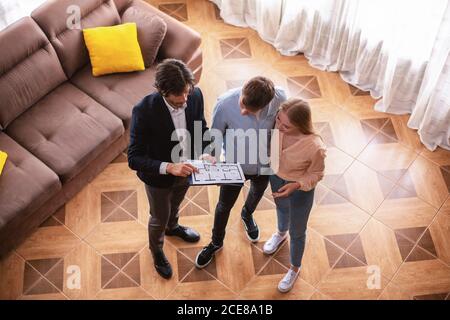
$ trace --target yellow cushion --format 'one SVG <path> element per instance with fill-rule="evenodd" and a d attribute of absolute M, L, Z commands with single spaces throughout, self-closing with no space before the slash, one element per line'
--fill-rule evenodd
<path fill-rule="evenodd" d="M 138 40 L 136 23 L 127 23 L 109 27 L 101 27 L 86 29 L 83 30 L 84 39 L 89 52 L 92 68 L 92 72 L 94 76 L 122 72 L 140 71 L 145 70 L 144 62 Z"/>
<path fill-rule="evenodd" d="M 1 174 L 3 169 L 6 162 L 7 157 L 7 153 L 2 151 L 0 151 L 0 176 Z"/>

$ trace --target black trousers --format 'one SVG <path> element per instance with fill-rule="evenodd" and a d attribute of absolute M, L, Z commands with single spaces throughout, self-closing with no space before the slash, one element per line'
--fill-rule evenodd
<path fill-rule="evenodd" d="M 177 177 L 174 186 L 167 188 L 158 188 L 147 185 L 145 187 L 150 206 L 150 218 L 148 226 L 149 244 L 150 249 L 153 253 L 158 250 L 162 250 L 164 242 L 165 230 L 171 230 L 178 227 L 179 211 L 180 205 L 184 198 L 189 186 L 187 178 L 181 178 Z"/>
<path fill-rule="evenodd" d="M 240 185 L 224 185 L 220 187 L 220 191 L 219 200 L 215 212 L 214 225 L 212 233 L 212 240 L 214 244 L 222 246 L 223 242 L 226 231 L 225 231 L 231 211 L 237 199 L 242 188 Z M 250 180 L 251 186 L 246 200 L 241 212 L 241 216 L 245 218 L 251 217 L 263 195 L 268 185 L 270 175 L 246 175 L 246 180 Z"/>

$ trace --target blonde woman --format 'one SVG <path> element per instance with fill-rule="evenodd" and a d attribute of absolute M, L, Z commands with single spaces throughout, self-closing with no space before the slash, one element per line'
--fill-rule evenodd
<path fill-rule="evenodd" d="M 313 205 L 315 187 L 324 175 L 326 148 L 321 138 L 314 132 L 311 115 L 311 110 L 308 103 L 299 99 L 290 99 L 281 105 L 276 121 L 276 127 L 279 131 L 278 141 L 272 141 L 272 146 L 279 149 L 279 157 L 278 168 L 273 168 L 276 174 L 270 177 L 271 186 L 276 205 L 278 224 L 278 230 L 265 244 L 263 249 L 266 254 L 273 254 L 287 237 L 289 231 L 290 239 L 290 258 L 291 266 L 288 272 L 280 282 L 277 288 L 282 292 L 287 292 L 291 290 L 300 272 L 301 263 L 305 246 L 307 224 L 310 212 Z"/>

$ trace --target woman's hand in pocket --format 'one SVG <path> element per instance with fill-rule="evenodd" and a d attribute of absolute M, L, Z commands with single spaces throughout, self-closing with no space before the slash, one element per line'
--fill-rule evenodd
<path fill-rule="evenodd" d="M 297 182 L 290 182 L 281 187 L 278 191 L 273 193 L 272 196 L 273 194 L 274 199 L 287 197 L 291 195 L 292 193 L 300 188 L 300 184 Z"/>

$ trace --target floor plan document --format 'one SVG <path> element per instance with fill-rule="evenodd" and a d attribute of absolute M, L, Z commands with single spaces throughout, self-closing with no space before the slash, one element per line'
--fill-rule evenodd
<path fill-rule="evenodd" d="M 193 173 L 190 178 L 190 185 L 211 185 L 234 184 L 242 184 L 246 181 L 242 169 L 239 163 L 219 163 L 213 164 L 199 160 L 189 161 L 190 163 L 199 169 L 199 173 Z"/>

